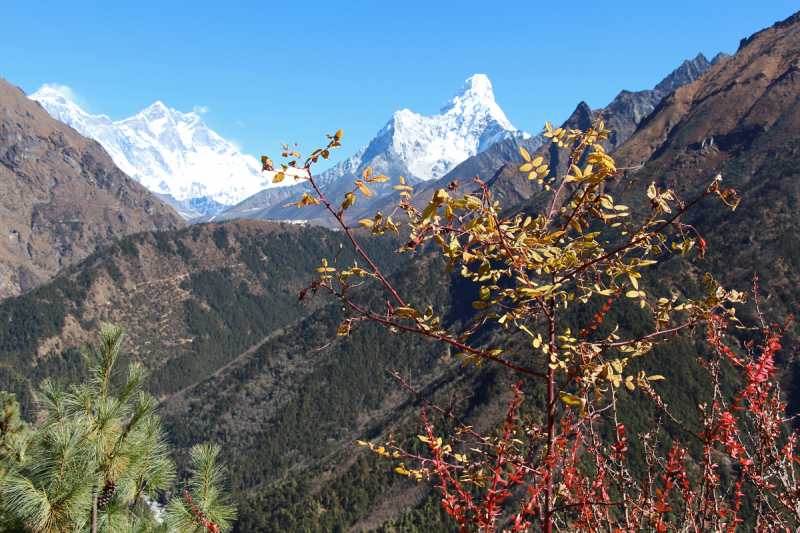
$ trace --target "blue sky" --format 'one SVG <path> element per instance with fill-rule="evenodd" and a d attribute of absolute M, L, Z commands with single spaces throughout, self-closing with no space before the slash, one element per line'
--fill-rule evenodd
<path fill-rule="evenodd" d="M 44 84 L 68 86 L 78 103 L 93 114 L 105 114 L 118 121 L 158 101 L 185 113 L 197 108 L 211 128 L 252 156 L 277 155 L 280 141 L 297 142 L 303 154 L 316 148 L 326 134 L 344 128 L 343 144 L 332 163 L 352 155 L 381 129 L 394 111 L 405 108 L 424 115 L 435 114 L 471 74 L 486 73 L 492 82 L 497 102 L 515 127 L 535 134 L 546 120 L 557 123 L 566 119 L 581 99 L 594 108 L 606 106 L 621 89 L 639 90 L 651 88 L 684 60 L 703 52 L 710 60 L 717 52 L 735 53 L 740 40 L 793 14 L 799 6 L 787 0 L 632 2 L 482 1 L 310 1 L 212 2 L 176 0 L 121 2 L 75 0 L 71 2 L 28 0 L 5 3 L 2 15 L 0 76 L 31 94 Z"/>

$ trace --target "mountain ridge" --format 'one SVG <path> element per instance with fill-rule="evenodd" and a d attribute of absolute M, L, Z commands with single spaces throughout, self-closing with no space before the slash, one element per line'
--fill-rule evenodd
<path fill-rule="evenodd" d="M 482 74 L 476 74 L 466 80 L 457 93 L 441 107 L 439 114 L 426 117 L 416 114 L 407 109 L 397 111 L 387 123 L 367 145 L 346 161 L 320 174 L 318 178 L 321 185 L 326 185 L 347 173 L 358 174 L 369 165 L 376 172 L 395 178 L 401 175 L 426 181 L 441 177 L 457 163 L 507 138 L 527 138 L 531 136 L 513 127 L 495 101 L 493 89 L 488 77 Z M 438 132 L 439 136 L 431 135 Z"/>
<path fill-rule="evenodd" d="M 477 176 L 487 183 L 502 207 L 507 208 L 524 201 L 541 192 L 541 186 L 528 180 L 527 176 L 518 171 L 521 159 L 519 148 L 524 148 L 534 157 L 543 156 L 543 164 L 551 165 L 552 175 L 565 170 L 563 156 L 541 133 L 526 140 L 509 139 L 495 145 L 483 152 L 467 159 L 435 183 L 421 183 L 410 197 L 413 204 L 421 208 L 428 202 L 434 189 L 442 187 L 453 181 L 469 180 Z M 691 82 L 704 73 L 711 67 L 729 56 L 719 52 L 710 63 L 701 52 L 693 60 L 686 60 L 662 80 L 655 88 L 635 92 L 623 90 L 602 110 L 593 110 L 583 101 L 578 104 L 570 117 L 561 124 L 562 128 L 587 129 L 599 113 L 603 113 L 607 129 L 612 130 L 608 140 L 602 144 L 610 151 L 627 139 L 657 106 L 670 87 Z M 372 209 L 384 212 L 392 209 L 394 201 L 388 198 Z M 368 210 L 359 210 L 351 216 L 355 219 L 373 216 Z"/>
<path fill-rule="evenodd" d="M 262 172 L 261 165 L 253 157 L 241 154 L 229 143 L 210 129 L 196 112 L 184 113 L 168 108 L 160 100 L 131 117 L 115 122 L 104 115 L 94 116 L 87 113 L 55 89 L 43 88 L 29 97 L 41 104 L 51 116 L 73 127 L 83 135 L 98 141 L 122 170 L 175 208 L 187 219 L 208 213 L 213 214 L 233 205 L 263 189 L 279 189 L 286 184 L 272 184 L 273 172 Z"/>
<path fill-rule="evenodd" d="M 22 90 L 0 78 L 0 182 L 0 234 L 7 236 L 0 240 L 0 297 L 15 295 L 33 288 L 53 278 L 60 270 L 88 256 L 99 246 L 113 242 L 128 234 L 145 230 L 179 229 L 186 224 L 172 209 L 120 170 L 99 143 L 84 137 L 72 128 L 50 117 L 40 105 L 26 97 Z"/>
<path fill-rule="evenodd" d="M 534 137 L 513 127 L 495 101 L 491 83 L 486 75 L 476 74 L 466 80 L 457 93 L 441 107 L 439 114 L 426 117 L 416 114 L 407 109 L 397 111 L 371 141 L 346 160 L 316 176 L 318 182 L 327 198 L 336 199 L 354 187 L 353 183 L 365 168 L 371 167 L 374 172 L 395 179 L 403 176 L 410 185 L 437 180 L 458 164 L 473 155 L 482 153 L 505 141 L 523 143 L 532 150 L 543 142 L 543 137 Z M 264 190 L 217 215 L 191 219 L 190 223 L 226 220 L 237 218 L 287 220 L 299 218 L 308 223 L 331 226 L 322 207 L 308 206 L 296 217 L 297 210 L 284 211 L 281 205 L 298 201 L 308 189 L 307 184 L 301 183 L 295 186 L 293 194 L 287 198 L 277 198 Z M 393 193 L 391 183 L 369 186 L 374 195 L 359 202 L 358 210 L 369 209 Z"/>
<path fill-rule="evenodd" d="M 686 60 L 652 89 L 633 92 L 624 89 L 603 109 L 593 110 L 584 102 L 580 102 L 569 118 L 561 124 L 561 128 L 587 129 L 601 112 L 607 129 L 611 131 L 608 139 L 602 143 L 608 153 L 625 142 L 656 110 L 663 101 L 681 87 L 693 83 L 707 73 L 710 69 L 730 56 L 719 52 L 710 63 L 703 54 L 699 53 L 693 60 Z M 520 157 L 518 156 L 496 170 L 487 182 L 498 197 L 503 207 L 509 207 L 527 200 L 542 191 L 541 186 L 531 181 L 518 170 Z M 543 164 L 549 165 L 552 174 L 559 175 L 566 171 L 566 161 L 559 150 L 552 143 L 548 142 L 530 154 L 534 157 L 543 157 Z M 462 175 L 456 174 L 458 167 L 448 179 L 464 179 Z"/>

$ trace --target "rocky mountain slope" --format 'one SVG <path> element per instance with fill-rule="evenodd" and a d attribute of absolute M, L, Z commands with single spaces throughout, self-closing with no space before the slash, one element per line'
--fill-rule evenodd
<path fill-rule="evenodd" d="M 630 177 L 639 180 L 637 192 L 643 204 L 647 200 L 641 188 L 653 182 L 660 187 L 673 189 L 684 198 L 689 198 L 707 185 L 718 173 L 722 175 L 724 186 L 739 190 L 743 200 L 734 214 L 727 212 L 714 202 L 703 204 L 685 222 L 693 224 L 716 253 L 709 255 L 707 268 L 723 273 L 726 283 L 740 290 L 746 289 L 756 271 L 765 295 L 773 294 L 763 305 L 782 318 L 800 312 L 796 287 L 800 279 L 800 228 L 796 225 L 800 217 L 800 103 L 800 13 L 744 40 L 736 54 L 715 66 L 699 81 L 681 88 L 662 101 L 658 107 L 640 126 L 636 133 L 614 152 L 620 166 L 633 167 Z"/>
<path fill-rule="evenodd" d="M 28 99 L 20 89 L 0 78 L 0 236 L 0 297 L 15 295 L 35 287 L 52 278 L 61 269 L 84 258 L 101 246 L 131 233 L 152 230 L 178 229 L 186 225 L 173 210 L 121 171 L 98 143 L 84 137 L 70 127 L 50 117 L 40 105 Z"/>
<path fill-rule="evenodd" d="M 713 66 L 729 56 L 720 52 L 709 62 L 701 52 L 694 60 L 687 60 L 652 89 L 635 92 L 622 90 L 610 104 L 601 110 L 591 110 L 585 102 L 579 103 L 572 115 L 560 126 L 564 128 L 586 129 L 601 112 L 606 126 L 612 133 L 604 144 L 605 148 L 610 151 L 617 147 L 633 134 L 639 124 L 651 114 L 662 99 L 678 88 L 693 82 L 702 76 Z M 538 184 L 528 181 L 527 176 L 518 172 L 520 155 L 516 154 L 510 159 L 495 167 L 490 177 L 487 171 L 485 181 L 489 182 L 502 205 L 508 207 L 524 201 L 541 190 Z M 548 143 L 534 152 L 528 151 L 536 157 L 542 156 L 555 174 L 566 171 L 565 161 L 560 150 Z M 462 179 L 472 176 L 465 172 L 466 168 L 457 167 L 445 180 Z"/>
<path fill-rule="evenodd" d="M 123 171 L 173 206 L 186 218 L 190 218 L 219 212 L 264 189 L 280 191 L 288 182 L 272 185 L 272 173 L 262 173 L 260 164 L 252 156 L 242 155 L 231 145 L 210 129 L 196 113 L 182 113 L 157 102 L 134 116 L 114 123 L 106 116 L 89 115 L 55 89 L 43 88 L 29 97 L 41 104 L 51 116 L 71 126 L 83 135 L 99 142 Z"/>
<path fill-rule="evenodd" d="M 671 189 L 686 202 L 698 196 L 719 173 L 723 179 L 723 186 L 739 190 L 742 200 L 735 212 L 715 201 L 702 202 L 683 218 L 684 223 L 691 224 L 708 245 L 706 258 L 688 271 L 675 269 L 664 277 L 701 276 L 712 271 L 726 287 L 746 292 L 754 275 L 760 277 L 763 309 L 776 320 L 800 313 L 796 286 L 800 281 L 800 232 L 795 221 L 800 220 L 800 135 L 800 12 L 744 40 L 736 54 L 714 65 L 704 76 L 668 95 L 639 125 L 635 133 L 612 152 L 619 167 L 629 169 L 620 186 L 632 185 L 627 203 L 637 218 L 650 203 L 645 191 L 652 182 L 663 189 Z M 545 207 L 544 198 L 535 192 L 513 207 L 513 211 L 539 212 Z M 493 180 L 506 182 L 497 190 L 510 190 L 515 180 L 522 181 L 515 164 L 506 166 Z M 536 151 L 554 168 L 565 171 L 565 163 L 550 144 Z M 585 128 L 593 116 L 587 105 L 575 112 L 566 125 Z M 800 339 L 794 324 L 785 338 L 786 355 L 800 350 Z M 800 386 L 787 376 L 794 402 L 800 402 Z M 663 268 L 670 269 L 672 261 L 662 257 Z M 613 183 L 608 190 L 619 190 Z M 508 204 L 524 196 L 520 194 Z"/>

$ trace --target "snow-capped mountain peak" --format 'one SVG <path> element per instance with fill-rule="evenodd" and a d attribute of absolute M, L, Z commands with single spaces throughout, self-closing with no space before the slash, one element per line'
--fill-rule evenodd
<path fill-rule="evenodd" d="M 476 74 L 466 80 L 462 87 L 453 98 L 443 105 L 440 111 L 442 115 L 457 107 L 472 104 L 475 102 L 481 102 L 485 103 L 494 102 L 494 95 L 491 83 L 486 75 L 480 74 Z"/>
<path fill-rule="evenodd" d="M 407 109 L 395 112 L 391 119 L 369 144 L 352 157 L 320 175 L 322 183 L 329 183 L 348 173 L 358 173 L 369 165 L 376 171 L 392 177 L 405 176 L 425 180 L 438 179 L 467 158 L 483 151 L 496 143 L 509 138 L 530 138 L 529 134 L 520 131 L 513 127 L 495 101 L 491 83 L 486 75 L 476 74 L 466 80 L 456 95 L 442 106 L 439 114 L 427 117 L 416 114 Z"/>
<path fill-rule="evenodd" d="M 146 187 L 179 208 L 180 213 L 193 209 L 215 212 L 235 204 L 264 189 L 295 184 L 290 178 L 278 185 L 272 184 L 273 173 L 261 173 L 261 165 L 253 157 L 241 154 L 231 145 L 210 129 L 195 112 L 183 113 L 169 108 L 159 101 L 131 117 L 114 123 L 106 116 L 93 116 L 86 113 L 57 90 L 43 88 L 29 97 L 42 104 L 51 116 L 71 126 L 83 135 L 98 141 L 122 170 Z"/>
<path fill-rule="evenodd" d="M 62 94 L 52 89 L 42 89 L 30 97 L 41 103 L 51 116 L 70 125 L 84 135 L 98 141 L 122 170 L 173 205 L 186 217 L 214 214 L 263 190 L 294 185 L 296 181 L 288 178 L 278 185 L 272 183 L 273 173 L 262 173 L 260 164 L 252 157 L 239 154 L 234 147 L 210 129 L 196 112 L 180 113 L 158 101 L 130 118 L 113 123 L 107 116 L 93 116 L 86 113 Z M 320 184 L 327 185 L 350 173 L 357 174 L 369 165 L 377 172 L 395 178 L 401 175 L 410 179 L 428 180 L 440 178 L 466 159 L 505 139 L 531 137 L 513 127 L 495 101 L 492 85 L 487 76 L 478 73 L 465 81 L 461 88 L 441 109 L 439 114 L 425 117 L 406 109 L 396 112 L 370 143 L 347 160 L 320 175 Z M 274 203 L 298 191 L 294 188 L 271 192 L 267 195 Z"/>

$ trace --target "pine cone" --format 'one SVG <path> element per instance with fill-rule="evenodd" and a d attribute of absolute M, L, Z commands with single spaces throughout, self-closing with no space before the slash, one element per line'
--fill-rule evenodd
<path fill-rule="evenodd" d="M 107 480 L 104 486 L 100 496 L 98 500 L 98 509 L 105 509 L 113 495 L 116 487 L 116 480 Z"/>

